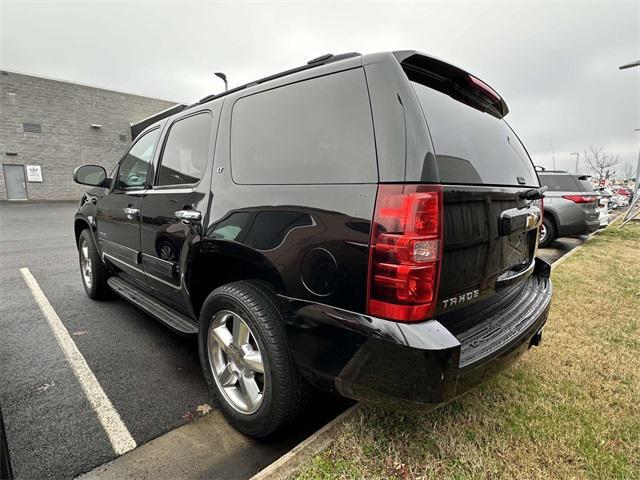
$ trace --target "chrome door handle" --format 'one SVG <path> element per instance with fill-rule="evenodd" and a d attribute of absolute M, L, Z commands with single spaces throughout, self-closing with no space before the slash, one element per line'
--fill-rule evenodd
<path fill-rule="evenodd" d="M 122 210 L 125 215 L 126 215 L 127 219 L 132 220 L 136 218 L 139 213 L 139 209 L 128 207 Z"/>
<path fill-rule="evenodd" d="M 175 216 L 185 224 L 189 224 L 200 221 L 202 217 L 202 213 L 200 211 L 192 210 L 180 210 L 175 212 Z"/>

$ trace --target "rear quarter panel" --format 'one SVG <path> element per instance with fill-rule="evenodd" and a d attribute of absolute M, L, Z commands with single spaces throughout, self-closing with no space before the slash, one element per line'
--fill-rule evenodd
<path fill-rule="evenodd" d="M 595 220 L 599 217 L 591 204 L 578 204 L 570 200 L 563 198 L 562 195 L 569 194 L 580 194 L 580 192 L 547 192 L 545 195 L 545 212 L 553 213 L 556 221 L 559 235 L 568 234 L 572 232 L 577 228 L 587 227 L 587 223 Z"/>
<path fill-rule="evenodd" d="M 252 90 L 230 95 L 225 100 L 216 144 L 214 166 L 211 188 L 213 194 L 208 221 L 203 233 L 205 241 L 216 242 L 221 253 L 230 245 L 245 247 L 252 257 L 265 259 L 281 276 L 281 296 L 316 302 L 355 311 L 365 311 L 370 224 L 372 218 L 377 188 L 377 183 L 345 184 L 248 185 L 235 183 L 231 173 L 231 128 L 233 104 L 239 98 L 256 91 Z"/>

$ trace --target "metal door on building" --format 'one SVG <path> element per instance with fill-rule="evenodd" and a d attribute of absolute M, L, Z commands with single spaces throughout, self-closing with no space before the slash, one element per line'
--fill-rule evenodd
<path fill-rule="evenodd" d="M 28 198 L 25 173 L 24 165 L 12 164 L 4 164 L 3 166 L 6 190 L 8 200 L 27 200 Z"/>

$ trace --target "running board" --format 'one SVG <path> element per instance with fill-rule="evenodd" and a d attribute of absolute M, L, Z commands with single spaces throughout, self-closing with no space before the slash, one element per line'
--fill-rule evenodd
<path fill-rule="evenodd" d="M 111 289 L 116 293 L 150 315 L 162 322 L 172 329 L 180 333 L 188 335 L 193 335 L 198 333 L 198 324 L 182 314 L 179 313 L 121 279 L 117 277 L 110 277 L 107 282 Z"/>

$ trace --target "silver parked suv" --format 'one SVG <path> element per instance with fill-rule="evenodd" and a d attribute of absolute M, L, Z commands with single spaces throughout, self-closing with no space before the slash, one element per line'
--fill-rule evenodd
<path fill-rule="evenodd" d="M 594 190 L 588 176 L 571 174 L 564 171 L 552 171 L 547 170 L 537 172 L 541 185 L 548 187 L 544 200 L 544 220 L 540 230 L 540 246 L 545 247 L 557 237 L 567 237 L 583 235 L 587 235 L 597 230 L 599 226 L 598 195 Z"/>

